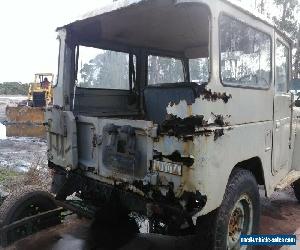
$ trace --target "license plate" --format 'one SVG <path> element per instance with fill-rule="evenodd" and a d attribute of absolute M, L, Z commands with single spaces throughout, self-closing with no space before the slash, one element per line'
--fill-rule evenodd
<path fill-rule="evenodd" d="M 155 160 L 153 160 L 153 170 L 156 171 L 167 173 L 180 176 L 182 175 L 182 165 L 177 163 L 164 162 Z"/>

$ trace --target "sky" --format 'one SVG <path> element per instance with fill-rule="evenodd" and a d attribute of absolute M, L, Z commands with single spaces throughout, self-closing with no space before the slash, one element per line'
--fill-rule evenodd
<path fill-rule="evenodd" d="M 32 81 L 35 73 L 42 72 L 52 72 L 56 74 L 57 70 L 58 50 L 58 46 L 57 35 L 55 31 L 56 27 L 61 26 L 73 20 L 89 11 L 103 6 L 112 2 L 112 0 L 0 0 L 0 82 L 15 81 L 26 83 Z"/>
<path fill-rule="evenodd" d="M 0 82 L 9 82 L 16 81 L 26 83 L 31 82 L 35 73 L 43 72 L 56 74 L 57 70 L 58 48 L 58 42 L 56 39 L 57 35 L 55 31 L 56 27 L 61 26 L 69 22 L 91 10 L 102 7 L 112 2 L 112 0 L 0 0 Z M 241 1 L 249 7 L 249 3 L 254 1 L 246 0 L 235 0 Z"/>

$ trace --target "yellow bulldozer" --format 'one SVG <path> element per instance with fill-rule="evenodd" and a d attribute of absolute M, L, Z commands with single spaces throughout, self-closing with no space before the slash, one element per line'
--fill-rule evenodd
<path fill-rule="evenodd" d="M 28 96 L 27 100 L 21 102 L 16 106 L 6 106 L 6 116 L 7 120 L 5 124 L 6 126 L 6 133 L 7 137 L 13 137 L 11 136 L 22 137 L 45 137 L 46 131 L 44 125 L 44 112 L 46 107 L 52 105 L 53 97 L 53 85 L 54 75 L 50 73 L 36 73 L 34 82 L 29 84 Z"/>
<path fill-rule="evenodd" d="M 35 107 L 43 107 L 51 105 L 53 100 L 53 92 L 52 87 L 53 85 L 54 75 L 50 73 L 37 73 L 39 74 L 35 74 L 35 81 L 32 83 L 30 83 L 28 94 L 28 106 Z"/>

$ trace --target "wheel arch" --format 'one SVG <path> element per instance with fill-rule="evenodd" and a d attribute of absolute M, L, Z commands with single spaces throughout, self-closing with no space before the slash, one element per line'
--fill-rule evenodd
<path fill-rule="evenodd" d="M 253 174 L 258 184 L 261 185 L 265 186 L 265 178 L 264 171 L 261 159 L 258 157 L 254 157 L 240 162 L 235 165 L 231 172 L 230 176 L 238 169 L 243 169 L 247 170 Z"/>

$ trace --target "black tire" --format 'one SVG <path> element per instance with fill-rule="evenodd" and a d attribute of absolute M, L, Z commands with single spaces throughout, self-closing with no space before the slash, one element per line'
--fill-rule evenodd
<path fill-rule="evenodd" d="M 259 229 L 260 215 L 260 198 L 258 189 L 258 185 L 255 178 L 251 172 L 243 169 L 237 169 L 232 173 L 227 185 L 222 204 L 217 211 L 214 226 L 213 246 L 214 244 L 214 250 L 235 249 L 232 244 L 236 244 L 238 250 L 239 248 L 239 239 L 236 235 L 245 234 L 257 234 Z M 240 218 L 240 210 L 245 214 L 247 214 L 249 210 L 249 216 L 244 216 L 243 221 L 243 226 L 237 226 L 234 222 L 236 218 Z M 232 239 L 236 239 L 238 238 L 238 243 L 232 243 Z M 229 237 L 229 230 L 234 237 Z M 231 243 L 229 248 L 227 244 L 227 241 Z M 245 205 L 244 210 L 240 207 Z M 252 249 L 250 248 L 242 248 L 245 249 Z M 236 228 L 242 228 L 241 230 Z"/>
<path fill-rule="evenodd" d="M 50 193 L 47 192 L 36 186 L 25 186 L 14 192 L 10 193 L 4 201 L 0 208 L 0 227 L 11 224 L 11 223 L 26 217 L 34 215 L 57 208 L 53 198 Z M 42 229 L 59 223 L 59 218 L 56 218 L 50 222 L 41 222 L 40 225 L 32 225 L 30 228 L 25 226 L 21 226 L 14 231 L 8 232 L 6 238 L 6 244 L 9 244 L 19 239 L 28 235 L 36 232 Z"/>
<path fill-rule="evenodd" d="M 300 179 L 299 179 L 293 183 L 292 186 L 292 187 L 294 191 L 295 196 L 300 203 Z"/>

